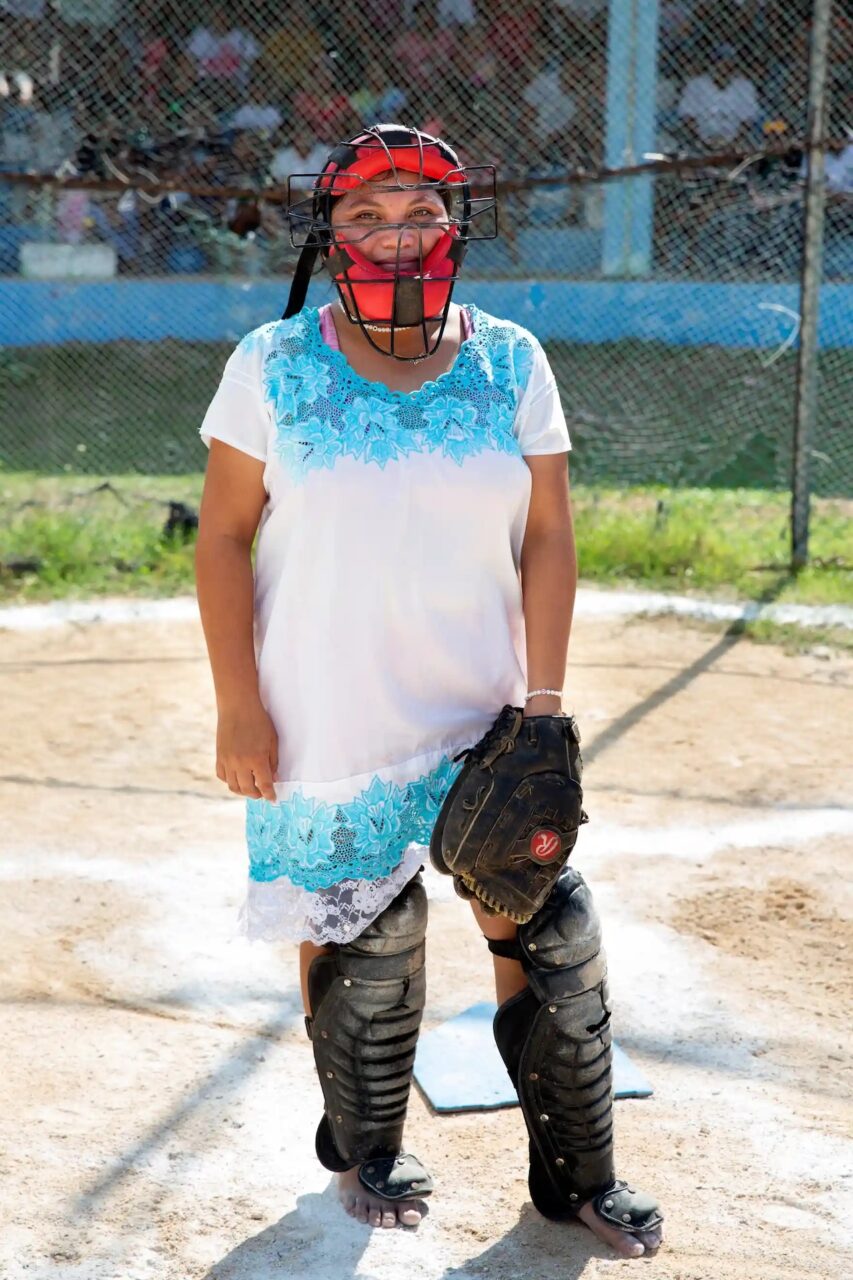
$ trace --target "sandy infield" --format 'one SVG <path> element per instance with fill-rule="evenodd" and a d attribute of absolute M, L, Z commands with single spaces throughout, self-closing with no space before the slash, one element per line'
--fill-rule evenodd
<path fill-rule="evenodd" d="M 322 1100 L 303 1027 L 294 948 L 247 943 L 236 929 L 245 873 L 242 802 L 214 777 L 214 706 L 201 629 L 196 622 L 67 625 L 32 634 L 0 630 L 3 735 L 0 769 L 3 1036 L 0 1045 L 0 1277 L 117 1280 L 258 1280 L 289 1275 L 305 1280 L 465 1280 L 480 1277 L 586 1280 L 626 1269 L 668 1280 L 843 1280 L 853 1276 L 853 1158 L 849 1020 L 853 967 L 849 868 L 853 831 L 853 660 L 821 650 L 798 656 L 679 621 L 577 620 L 566 690 L 583 732 L 590 818 L 575 855 L 604 917 L 619 1040 L 656 1087 L 652 1100 L 617 1102 L 618 1169 L 633 1183 L 658 1194 L 667 1215 L 667 1246 L 652 1263 L 619 1262 L 582 1227 L 549 1224 L 533 1210 L 527 1193 L 522 1120 L 518 1110 L 439 1117 L 414 1092 L 406 1140 L 437 1178 L 428 1216 L 418 1231 L 373 1232 L 346 1217 L 311 1147 Z M 427 1027 L 493 994 L 489 958 L 469 910 L 431 871 Z"/>

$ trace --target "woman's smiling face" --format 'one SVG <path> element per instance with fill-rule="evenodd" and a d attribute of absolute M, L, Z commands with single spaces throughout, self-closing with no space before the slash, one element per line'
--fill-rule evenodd
<path fill-rule="evenodd" d="M 395 177 L 390 172 L 379 175 L 335 200 L 332 212 L 332 225 L 335 231 L 373 262 L 391 271 L 398 268 L 401 273 L 414 274 L 450 225 L 444 201 L 436 189 L 406 190 L 419 185 L 419 175 L 400 171 Z"/>

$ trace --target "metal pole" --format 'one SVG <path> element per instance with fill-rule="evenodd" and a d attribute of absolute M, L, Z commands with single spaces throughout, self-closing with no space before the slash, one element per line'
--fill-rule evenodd
<path fill-rule="evenodd" d="M 607 166 L 617 168 L 643 162 L 644 156 L 655 149 L 655 133 L 658 23 L 659 0 L 609 0 L 605 153 Z M 653 229 L 653 177 L 644 174 L 606 182 L 604 189 L 604 224 L 602 240 L 602 275 L 612 277 L 647 277 L 651 269 Z"/>
<path fill-rule="evenodd" d="M 632 99 L 633 29 L 633 0 L 609 0 L 606 103 L 605 162 L 609 167 L 621 167 L 627 163 L 630 152 L 629 119 Z M 602 274 L 606 277 L 628 275 L 627 265 L 630 246 L 630 228 L 628 218 L 628 183 L 620 178 L 604 183 L 604 221 L 602 243 Z"/>
<path fill-rule="evenodd" d="M 822 266 L 825 189 L 825 147 L 827 111 L 826 72 L 832 0 L 814 0 L 810 46 L 808 144 L 800 302 L 801 323 L 796 375 L 792 479 L 791 534 L 791 565 L 794 570 L 803 567 L 808 559 L 811 448 L 817 405 L 817 352 L 819 303 Z"/>

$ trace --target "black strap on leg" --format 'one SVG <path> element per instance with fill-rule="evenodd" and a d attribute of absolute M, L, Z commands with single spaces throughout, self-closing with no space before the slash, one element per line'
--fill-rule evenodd
<path fill-rule="evenodd" d="M 486 939 L 488 948 L 492 953 L 502 957 L 512 959 L 521 962 L 522 958 L 522 951 L 517 939 L 490 939 Z"/>

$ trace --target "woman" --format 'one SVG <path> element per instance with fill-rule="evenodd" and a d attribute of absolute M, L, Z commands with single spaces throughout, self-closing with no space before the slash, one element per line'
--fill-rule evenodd
<path fill-rule="evenodd" d="M 381 125 L 334 149 L 307 202 L 292 208 L 292 224 L 307 230 L 285 317 L 250 333 L 233 352 L 200 432 L 210 449 L 197 552 L 198 594 L 218 702 L 217 776 L 246 798 L 250 869 L 247 921 L 249 935 L 298 939 L 305 1014 L 326 1103 L 317 1138 L 318 1157 L 337 1173 L 346 1211 L 372 1226 L 418 1225 L 431 1183 L 420 1162 L 400 1149 L 423 995 L 424 894 L 419 873 L 441 803 L 460 767 L 454 757 L 481 738 L 502 704 L 521 704 L 526 717 L 559 715 L 576 575 L 567 475 L 568 435 L 553 374 L 538 340 L 516 324 L 450 300 L 468 242 L 488 207 L 446 143 L 402 126 Z M 658 1245 L 660 1215 L 631 1207 L 614 1227 L 560 1179 L 535 1201 L 552 1217 L 578 1216 L 626 1257 Z M 517 926 L 471 902 L 494 956 L 498 1004 L 510 1011 L 529 996 L 525 969 L 511 954 Z M 318 255 L 336 283 L 338 301 L 319 310 L 302 305 Z M 622 1209 L 634 1194 L 608 1176 L 593 1179 L 598 1200 Z M 254 581 L 249 550 L 259 529 Z"/>

